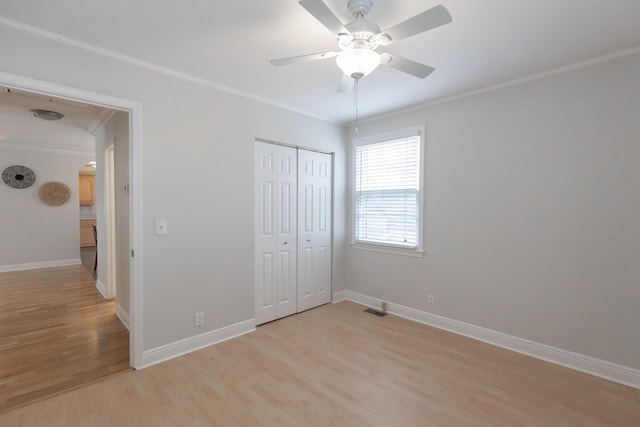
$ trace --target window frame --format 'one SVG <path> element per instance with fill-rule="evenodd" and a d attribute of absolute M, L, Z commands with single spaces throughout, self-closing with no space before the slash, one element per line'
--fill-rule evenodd
<path fill-rule="evenodd" d="M 352 139 L 351 156 L 350 164 L 351 168 L 351 189 L 350 193 L 351 201 L 351 247 L 357 249 L 379 252 L 418 257 L 424 257 L 424 240 L 423 236 L 424 220 L 425 155 L 425 125 L 419 125 L 410 127 L 373 135 Z M 360 146 L 392 141 L 413 136 L 419 136 L 419 164 L 418 197 L 418 217 L 417 244 L 416 248 L 409 248 L 391 244 L 365 242 L 356 240 L 356 166 L 356 149 Z"/>

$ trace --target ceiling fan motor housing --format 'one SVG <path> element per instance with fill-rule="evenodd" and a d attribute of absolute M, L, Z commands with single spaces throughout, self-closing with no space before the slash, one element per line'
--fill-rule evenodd
<path fill-rule="evenodd" d="M 381 31 L 378 25 L 370 21 L 363 19 L 357 19 L 345 25 L 345 26 L 349 31 L 351 35 L 348 39 L 343 38 L 339 38 L 339 44 L 342 49 L 354 47 L 362 47 L 374 50 L 378 47 L 377 35 Z"/>

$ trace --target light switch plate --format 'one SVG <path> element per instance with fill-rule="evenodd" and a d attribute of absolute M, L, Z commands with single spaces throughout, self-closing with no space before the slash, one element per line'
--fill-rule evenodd
<path fill-rule="evenodd" d="M 166 235 L 167 233 L 167 223 L 166 219 L 159 219 L 155 220 L 155 234 L 158 235 Z"/>

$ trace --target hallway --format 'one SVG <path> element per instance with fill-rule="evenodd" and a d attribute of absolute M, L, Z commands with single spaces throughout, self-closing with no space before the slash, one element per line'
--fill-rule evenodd
<path fill-rule="evenodd" d="M 93 280 L 81 264 L 67 267 L 48 268 L 0 273 L 0 393 L 0 413 L 95 381 L 129 369 L 129 334 L 115 314 L 115 301 L 103 299 L 96 288 Z"/>

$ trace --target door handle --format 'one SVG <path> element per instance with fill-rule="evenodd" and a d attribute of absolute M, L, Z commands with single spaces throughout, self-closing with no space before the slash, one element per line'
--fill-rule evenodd
<path fill-rule="evenodd" d="M 289 243 L 287 242 L 282 243 L 285 245 L 286 245 Z"/>

